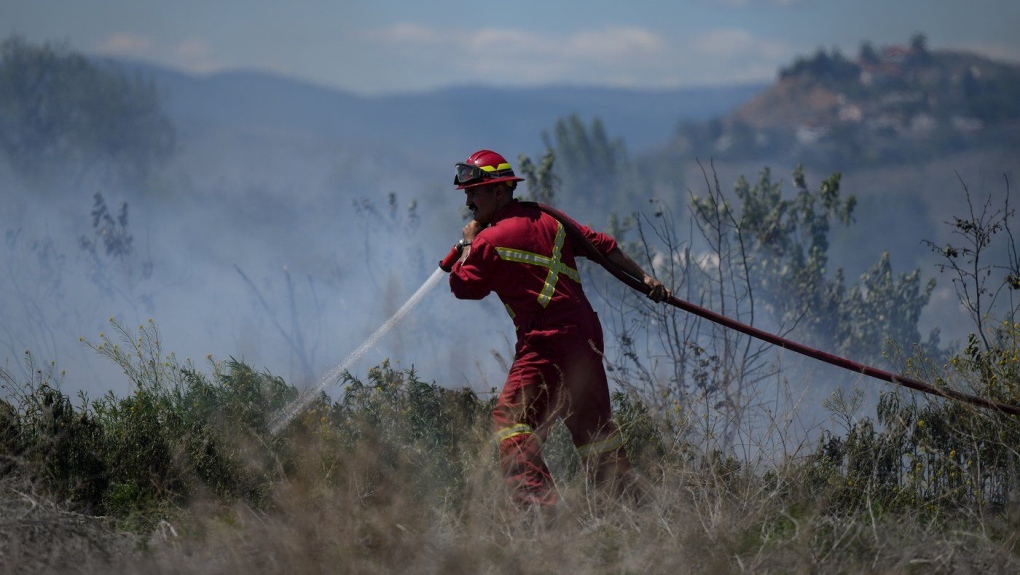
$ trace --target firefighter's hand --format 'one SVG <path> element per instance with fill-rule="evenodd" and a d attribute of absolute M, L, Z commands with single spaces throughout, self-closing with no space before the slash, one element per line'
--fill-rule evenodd
<path fill-rule="evenodd" d="M 645 274 L 643 282 L 650 290 L 647 296 L 650 299 L 656 302 L 662 302 L 666 300 L 670 297 L 671 293 L 663 284 L 653 277 Z"/>
<path fill-rule="evenodd" d="M 471 242 L 474 238 L 483 228 L 482 224 L 475 220 L 471 220 L 462 230 L 463 238 L 465 242 Z"/>

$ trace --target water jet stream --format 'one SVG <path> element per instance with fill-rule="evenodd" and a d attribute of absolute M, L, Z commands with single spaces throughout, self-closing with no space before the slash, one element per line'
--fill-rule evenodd
<path fill-rule="evenodd" d="M 353 364 L 378 344 L 381 339 L 405 316 L 437 285 L 444 274 L 442 269 L 437 268 L 434 272 L 410 298 L 381 326 L 342 362 L 326 373 L 315 387 L 307 389 L 293 402 L 285 408 L 281 416 L 271 426 L 271 433 L 275 436 L 285 427 L 328 385 L 337 382 L 342 374 Z"/>

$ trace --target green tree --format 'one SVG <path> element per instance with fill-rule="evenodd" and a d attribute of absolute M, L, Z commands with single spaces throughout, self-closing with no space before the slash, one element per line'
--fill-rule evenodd
<path fill-rule="evenodd" d="M 917 327 L 921 311 L 926 306 L 935 287 L 934 278 L 922 286 L 919 270 L 897 276 L 893 272 L 889 254 L 881 254 L 878 263 L 854 285 L 848 288 L 841 269 L 829 270 L 829 234 L 833 224 L 851 225 L 856 204 L 856 197 L 841 198 L 841 174 L 836 172 L 822 182 L 816 192 L 807 187 L 802 167 L 798 165 L 792 175 L 797 192 L 791 197 L 784 197 L 781 182 L 773 181 L 770 170 L 765 168 L 753 186 L 741 177 L 736 186 L 736 195 L 740 202 L 739 230 L 749 241 L 751 278 L 781 326 L 795 326 L 794 334 L 823 342 L 836 352 L 850 355 L 857 360 L 872 363 L 882 363 L 885 346 L 891 342 L 900 347 L 908 347 L 921 342 Z M 937 334 L 933 332 L 926 345 L 932 349 L 937 346 Z"/>
<path fill-rule="evenodd" d="M 627 249 L 681 298 L 725 316 L 872 365 L 886 363 L 885 352 L 890 342 L 903 349 L 919 343 L 937 348 L 937 331 L 924 343 L 917 332 L 920 313 L 929 300 L 935 282 L 922 283 L 919 271 L 896 275 L 887 254 L 856 283 L 849 285 L 840 269 L 832 270 L 829 263 L 830 231 L 835 224 L 851 225 L 856 198 L 841 196 L 841 175 L 835 172 L 815 189 L 809 187 L 800 165 L 793 173 L 795 193 L 784 192 L 783 182 L 774 180 L 770 168 L 764 168 L 756 181 L 739 180 L 732 195 L 725 194 L 717 180 L 706 174 L 707 194 L 691 197 L 691 240 L 684 240 L 668 210 L 658 209 L 653 217 L 635 218 L 640 241 Z M 776 375 L 764 343 L 660 306 L 654 307 L 615 293 L 606 299 L 615 309 L 603 315 L 621 352 L 609 354 L 616 378 L 653 401 L 675 401 L 684 406 L 698 405 L 708 413 L 695 413 L 694 420 L 705 421 L 704 436 L 719 438 L 723 449 L 750 416 L 747 402 L 758 394 L 757 387 Z"/>
<path fill-rule="evenodd" d="M 831 52 L 819 48 L 812 58 L 800 57 L 795 60 L 793 65 L 788 68 L 784 68 L 780 73 L 780 77 L 798 77 L 813 80 L 830 86 L 839 85 L 848 80 L 857 78 L 860 68 L 857 64 L 846 59 L 838 48 L 833 48 Z"/>
<path fill-rule="evenodd" d="M 96 63 L 62 45 L 46 44 L 35 47 L 16 35 L 0 43 L 0 151 L 16 173 L 31 182 L 46 183 L 56 173 L 80 182 L 85 176 L 95 176 L 105 183 L 115 182 L 136 185 L 144 182 L 156 166 L 170 157 L 174 149 L 175 131 L 161 107 L 161 97 L 154 83 L 140 76 L 131 76 L 113 65 Z"/>
<path fill-rule="evenodd" d="M 937 266 L 941 273 L 949 273 L 959 300 L 976 328 L 975 338 L 980 339 L 982 352 L 994 349 L 998 344 L 993 336 L 997 327 L 993 316 L 1011 325 L 1016 321 L 1020 307 L 1014 294 L 1020 287 L 1020 262 L 1010 224 L 1016 210 L 1009 205 L 1009 186 L 1006 180 L 1006 197 L 1002 207 L 994 206 L 989 196 L 982 205 L 976 205 L 967 184 L 960 180 L 968 205 L 968 213 L 963 217 L 955 216 L 950 224 L 955 240 L 942 246 L 925 239 L 925 244 L 945 260 Z M 994 247 L 1001 252 L 992 256 Z"/>
<path fill-rule="evenodd" d="M 559 177 L 554 173 L 555 155 L 554 151 L 548 150 L 543 157 L 541 165 L 536 169 L 535 165 L 530 158 L 523 154 L 518 157 L 519 172 L 526 179 L 528 192 L 525 198 L 552 206 L 555 198 L 555 190 L 559 183 Z"/>
<path fill-rule="evenodd" d="M 911 49 L 915 51 L 918 56 L 924 57 L 928 55 L 928 43 L 927 36 L 922 33 L 915 33 L 910 40 Z"/>
<path fill-rule="evenodd" d="M 838 315 L 840 319 L 836 334 L 836 348 L 842 353 L 854 358 L 865 358 L 874 363 L 882 356 L 886 343 L 891 342 L 903 349 L 915 344 L 920 344 L 924 354 L 930 357 L 938 357 L 939 332 L 937 328 L 930 333 L 927 341 L 923 341 L 917 326 L 923 309 L 928 303 L 936 285 L 934 277 L 922 286 L 919 268 L 896 276 L 893 271 L 889 254 L 884 252 L 879 261 L 860 277 L 860 282 L 849 289 L 839 303 Z"/>
<path fill-rule="evenodd" d="M 846 438 L 824 437 L 816 456 L 817 468 L 830 470 L 826 485 L 837 485 L 832 501 L 842 508 L 859 508 L 865 490 L 870 507 L 889 509 L 906 504 L 942 519 L 978 514 L 997 517 L 1016 504 L 1020 490 L 1020 465 L 1015 448 L 1020 440 L 1020 425 L 1014 416 L 929 396 L 917 397 L 898 389 L 884 393 L 878 404 L 874 421 L 869 417 L 853 423 L 848 417 Z M 1007 182 L 1006 198 L 999 207 L 990 200 L 977 205 L 963 183 L 969 210 L 947 222 L 956 239 L 944 246 L 925 242 L 946 261 L 936 267 L 951 275 L 961 307 L 967 311 L 974 329 L 963 350 L 954 350 L 947 361 L 926 354 L 924 349 L 907 358 L 902 367 L 904 375 L 933 382 L 940 388 L 955 390 L 1011 405 L 1020 405 L 1020 323 L 1016 323 L 1018 304 L 1011 294 L 1020 287 L 1020 266 L 1010 225 L 1015 212 L 1009 207 Z M 857 410 L 845 410 L 841 395 L 835 394 L 824 406 L 838 414 Z M 865 283 L 868 289 L 887 281 L 874 277 Z M 835 468 L 844 480 L 834 480 L 830 472 Z"/>
<path fill-rule="evenodd" d="M 839 273 L 834 281 L 828 278 L 829 233 L 832 223 L 850 224 L 856 203 L 855 197 L 840 199 L 841 174 L 835 173 L 820 185 L 818 192 L 813 192 L 807 188 L 802 169 L 799 165 L 792 175 L 798 192 L 792 197 L 784 197 L 782 182 L 773 180 L 771 170 L 767 167 L 760 172 L 758 179 L 753 185 L 741 176 L 735 187 L 736 198 L 740 201 L 738 229 L 749 241 L 751 275 L 764 298 L 771 303 L 776 319 L 783 325 L 801 324 L 802 329 L 831 334 L 835 329 L 835 318 L 841 287 Z"/>
<path fill-rule="evenodd" d="M 868 41 L 865 41 L 860 44 L 859 59 L 861 63 L 873 65 L 879 63 L 879 57 L 872 43 Z"/>
<path fill-rule="evenodd" d="M 552 152 L 556 158 L 561 185 L 558 196 L 566 203 L 590 206 L 594 213 L 629 209 L 631 183 L 627 177 L 630 173 L 630 162 L 623 140 L 617 139 L 611 141 L 600 119 L 595 118 L 589 127 L 576 115 L 558 120 L 551 136 L 547 133 L 542 133 L 547 152 Z"/>

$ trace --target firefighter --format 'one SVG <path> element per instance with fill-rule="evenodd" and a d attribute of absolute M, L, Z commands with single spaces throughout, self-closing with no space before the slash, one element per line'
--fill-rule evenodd
<path fill-rule="evenodd" d="M 548 469 L 540 454 L 541 444 L 558 418 L 564 421 L 591 481 L 619 496 L 632 487 L 631 466 L 619 431 L 611 418 L 611 404 L 603 358 L 604 340 L 600 322 L 582 288 L 575 260 L 581 250 L 576 240 L 567 235 L 563 224 L 531 203 L 520 202 L 512 196 L 519 180 L 506 158 L 490 150 L 480 150 L 456 165 L 455 186 L 466 193 L 466 205 L 475 217 L 463 229 L 463 239 L 458 243 L 459 257 L 449 270 L 451 291 L 457 298 L 478 300 L 495 291 L 512 319 L 516 332 L 515 356 L 493 413 L 501 468 L 511 500 L 523 507 L 552 507 L 559 500 Z M 594 246 L 612 262 L 650 288 L 649 298 L 660 303 L 670 296 L 669 290 L 626 255 L 610 236 L 573 222 Z"/>

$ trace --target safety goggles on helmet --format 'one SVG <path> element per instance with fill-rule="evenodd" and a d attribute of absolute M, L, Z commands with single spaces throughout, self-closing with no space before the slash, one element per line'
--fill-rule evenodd
<path fill-rule="evenodd" d="M 490 166 L 477 166 L 472 164 L 462 163 L 456 164 L 456 172 L 453 184 L 461 186 L 475 184 L 486 180 L 508 176 L 513 177 L 514 173 L 509 163 L 503 163 L 496 167 Z"/>

